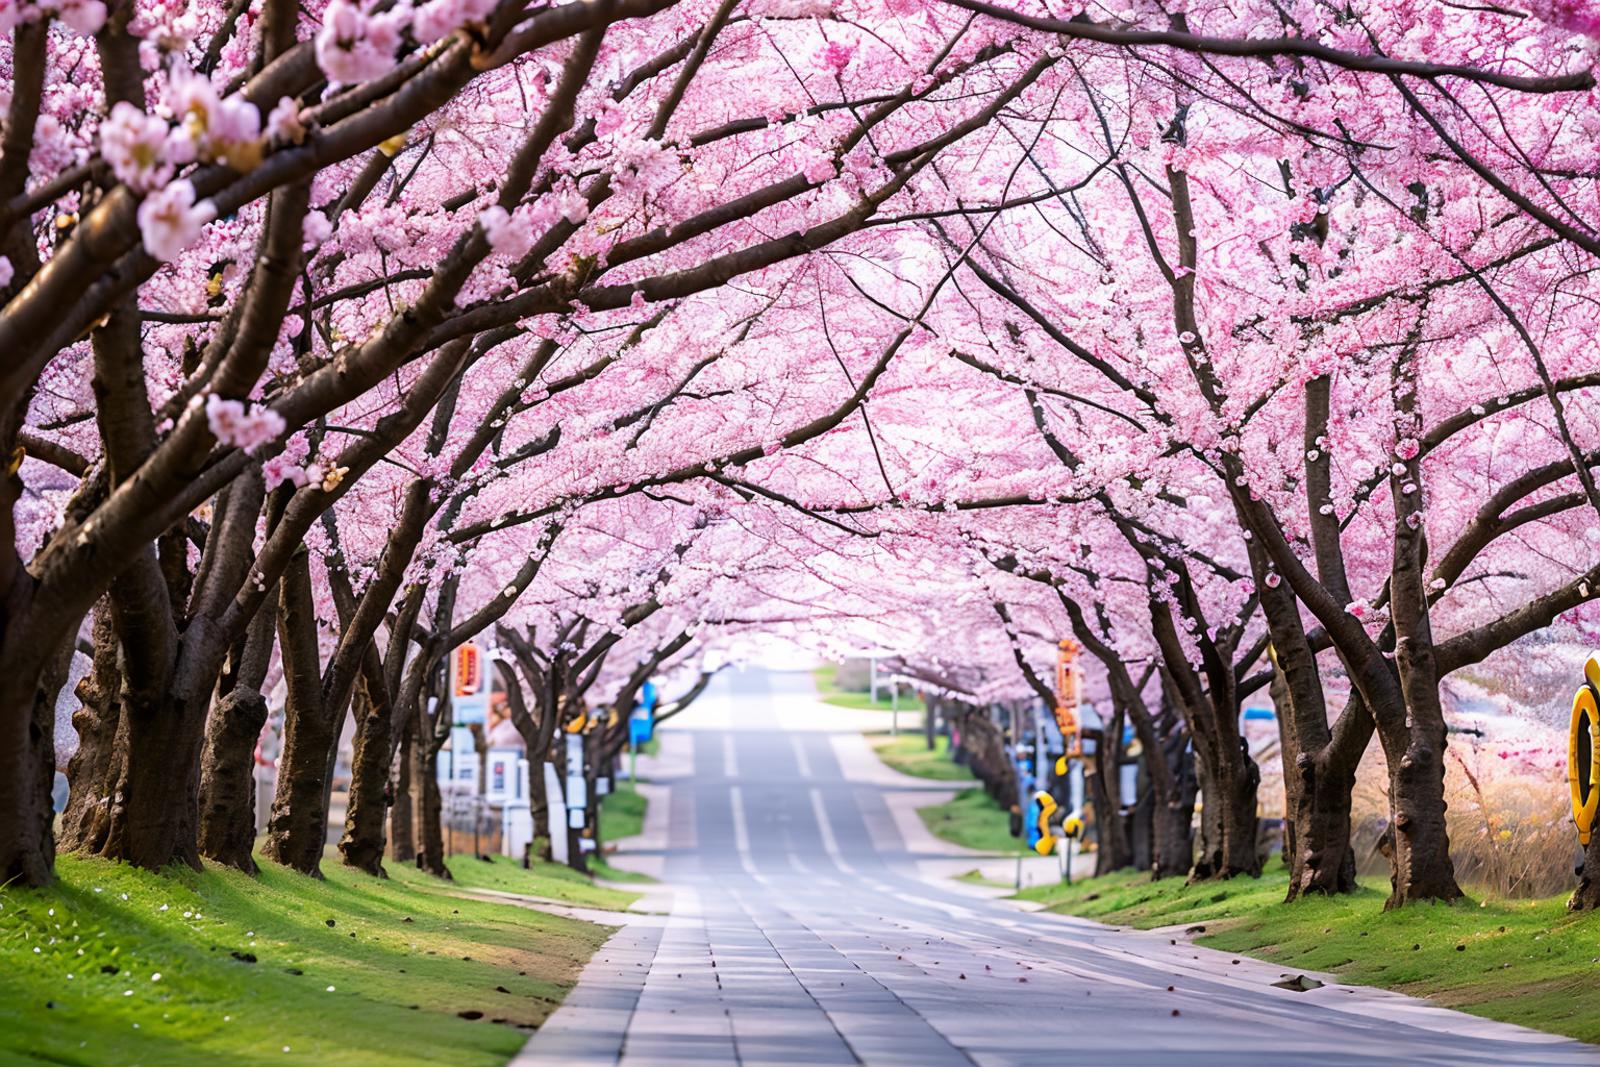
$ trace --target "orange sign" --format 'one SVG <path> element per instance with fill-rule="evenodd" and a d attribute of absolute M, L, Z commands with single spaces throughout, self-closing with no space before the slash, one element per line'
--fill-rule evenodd
<path fill-rule="evenodd" d="M 454 683 L 453 696 L 458 697 L 473 696 L 480 692 L 483 685 L 482 656 L 476 644 L 471 641 L 458 646 L 456 650 L 456 661 L 454 667 Z"/>
<path fill-rule="evenodd" d="M 1057 699 L 1054 715 L 1069 756 L 1077 755 L 1081 750 L 1079 721 L 1077 712 L 1080 700 L 1080 676 L 1074 662 L 1081 647 L 1073 640 L 1069 638 L 1059 642 L 1056 681 Z"/>

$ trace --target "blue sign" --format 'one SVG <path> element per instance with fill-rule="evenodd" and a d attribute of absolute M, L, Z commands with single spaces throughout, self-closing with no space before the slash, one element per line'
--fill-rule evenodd
<path fill-rule="evenodd" d="M 657 690 L 653 682 L 647 680 L 643 685 L 640 692 L 639 705 L 647 711 L 653 713 L 658 701 L 658 695 Z"/>
<path fill-rule="evenodd" d="M 633 709 L 629 718 L 629 744 L 636 746 L 650 740 L 653 736 L 654 718 L 653 710 L 641 704 Z"/>

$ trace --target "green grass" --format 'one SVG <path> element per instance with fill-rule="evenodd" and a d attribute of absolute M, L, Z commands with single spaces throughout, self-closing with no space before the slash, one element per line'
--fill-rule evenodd
<path fill-rule="evenodd" d="M 952 880 L 969 884 L 982 886 L 1008 889 L 1012 888 L 1012 883 L 999 881 L 984 876 L 979 869 L 975 868 L 955 876 Z"/>
<path fill-rule="evenodd" d="M 951 801 L 918 809 L 918 814 L 932 833 L 945 840 L 969 848 L 983 851 L 1012 854 L 1026 849 L 1025 841 L 1009 834 L 1009 813 L 1004 810 L 978 786 L 961 790 Z"/>
<path fill-rule="evenodd" d="M 595 885 L 589 878 L 563 865 L 542 862 L 525 871 L 518 860 L 500 856 L 487 863 L 468 854 L 448 857 L 447 865 L 460 888 L 502 891 L 557 900 L 579 906 L 616 911 L 626 910 L 638 898 L 638 894 Z"/>
<path fill-rule="evenodd" d="M 895 701 L 883 696 L 874 701 L 869 693 L 839 689 L 837 682 L 838 665 L 834 664 L 824 664 L 814 670 L 813 675 L 822 702 L 835 706 L 859 710 L 894 711 L 896 706 Z M 898 711 L 919 717 L 923 707 L 920 698 L 913 695 L 904 695 L 898 699 Z"/>
<path fill-rule="evenodd" d="M 657 882 L 657 879 L 643 873 L 620 869 L 612 866 L 604 860 L 591 858 L 589 865 L 591 871 L 595 877 L 609 882 L 644 884 Z"/>
<path fill-rule="evenodd" d="M 1281 963 L 1286 970 L 1332 972 L 1346 982 L 1391 988 L 1474 1014 L 1600 1043 L 1600 984 L 1594 981 L 1596 955 L 1600 955 L 1600 917 L 1568 914 L 1562 897 L 1530 901 L 1483 900 L 1447 905 L 1416 905 L 1385 914 L 1381 909 L 1388 890 L 1367 885 L 1354 895 L 1334 899 L 1314 898 L 1284 905 L 1287 876 L 1278 866 L 1262 878 L 1184 886 L 1179 878 L 1151 884 L 1147 875 L 1126 872 L 1065 886 L 1042 886 L 1024 890 L 1017 896 L 1051 904 L 1054 910 L 1119 924 L 1148 927 L 1186 923 L 1206 926 L 1199 944 Z"/>
<path fill-rule="evenodd" d="M 408 868 L 392 867 L 390 880 L 378 880 L 326 863 L 326 881 L 307 878 L 268 864 L 258 879 L 220 868 L 159 874 L 69 855 L 58 860 L 58 882 L 47 890 L 0 890 L 0 1063 L 124 1065 L 309 1062 L 321 1065 L 504 1064 L 564 996 L 581 966 L 609 934 L 605 928 L 507 905 L 462 899 L 450 885 Z"/>
<path fill-rule="evenodd" d="M 905 734 L 895 738 L 877 738 L 872 742 L 879 757 L 886 765 L 902 773 L 924 778 L 948 781 L 973 781 L 973 777 L 966 767 L 952 762 L 949 757 L 949 742 L 947 737 L 939 736 L 935 739 L 936 747 L 932 750 L 927 749 L 925 739 L 921 733 Z"/>
<path fill-rule="evenodd" d="M 635 781 L 616 780 L 611 794 L 602 799 L 599 818 L 602 842 L 608 847 L 620 840 L 641 834 L 649 801 L 637 791 Z M 657 880 L 645 874 L 611 867 L 602 857 L 591 856 L 589 864 L 591 872 L 598 878 L 613 882 L 630 883 L 653 883 Z"/>
<path fill-rule="evenodd" d="M 599 826 L 600 840 L 607 844 L 641 834 L 648 801 L 637 790 L 634 781 L 614 780 L 612 793 L 600 799 Z"/>

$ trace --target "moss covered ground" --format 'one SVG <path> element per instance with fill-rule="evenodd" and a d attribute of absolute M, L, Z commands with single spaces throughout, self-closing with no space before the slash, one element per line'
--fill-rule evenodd
<path fill-rule="evenodd" d="M 258 878 L 219 868 L 154 873 L 103 861 L 64 856 L 58 862 L 58 881 L 46 890 L 0 890 L 0 1064 L 155 1065 L 306 1062 L 322 1065 L 503 1064 L 557 1005 L 609 929 L 509 905 L 461 898 L 461 887 L 487 886 L 600 906 L 624 906 L 632 895 L 596 887 L 558 867 L 532 870 L 458 857 L 454 885 L 399 866 L 381 881 L 327 862 L 323 881 L 265 864 Z"/>
<path fill-rule="evenodd" d="M 1116 924 L 1146 928 L 1178 924 L 1205 926 L 1196 939 L 1201 945 L 1281 963 L 1287 969 L 1330 972 L 1347 982 L 1393 989 L 1474 1014 L 1600 1043 L 1600 915 L 1567 913 L 1564 897 L 1519 901 L 1472 899 L 1451 905 L 1416 904 L 1393 912 L 1382 911 L 1388 885 L 1364 884 L 1357 894 L 1333 898 L 1311 898 L 1285 905 L 1287 875 L 1275 859 L 1268 875 L 1186 886 L 1180 878 L 1151 883 L 1147 874 L 1119 873 L 1077 883 L 1029 888 L 1018 896 L 1047 904 L 1054 910 Z"/>

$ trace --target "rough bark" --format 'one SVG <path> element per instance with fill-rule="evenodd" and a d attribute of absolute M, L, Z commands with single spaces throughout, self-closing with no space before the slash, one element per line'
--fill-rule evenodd
<path fill-rule="evenodd" d="M 252 622 L 244 639 L 230 655 L 218 684 L 218 698 L 213 701 L 207 725 L 201 767 L 199 845 L 202 856 L 254 875 L 258 870 L 253 854 L 257 826 L 256 807 L 255 750 L 269 713 L 268 701 L 262 691 L 273 647 L 276 611 L 263 609 Z"/>
<path fill-rule="evenodd" d="M 1444 756 L 1447 734 L 1438 695 L 1438 680 L 1431 668 L 1431 648 L 1417 649 L 1402 638 L 1396 656 L 1412 728 L 1403 735 L 1383 738 L 1388 759 L 1394 842 L 1392 892 L 1385 909 L 1393 909 L 1418 900 L 1452 901 L 1462 897 L 1449 851 L 1444 790 Z"/>
<path fill-rule="evenodd" d="M 1106 874 L 1132 865 L 1132 849 L 1127 821 L 1122 812 L 1120 780 L 1122 717 L 1121 712 L 1113 714 L 1109 723 L 1100 732 L 1093 759 L 1085 763 L 1086 779 L 1096 814 L 1095 823 L 1098 848 L 1096 858 L 1096 875 Z"/>
<path fill-rule="evenodd" d="M 428 744 L 426 752 L 415 771 L 420 776 L 419 802 L 416 813 L 417 849 L 415 858 L 418 869 L 447 880 L 452 877 L 445 863 L 444 844 L 442 829 L 442 799 L 436 772 L 438 748 Z"/>
<path fill-rule="evenodd" d="M 344 834 L 338 845 L 345 864 L 377 876 L 385 876 L 382 859 L 385 848 L 384 831 L 391 763 L 391 710 L 384 699 L 374 699 L 373 688 L 364 680 L 358 685 L 354 705 L 357 725 L 353 748 L 350 789 Z"/>
<path fill-rule="evenodd" d="M 1440 675 L 1435 653 L 1424 570 L 1426 551 L 1421 494 L 1422 472 L 1418 458 L 1413 457 L 1392 470 L 1391 489 L 1395 510 L 1390 594 L 1396 670 L 1405 713 L 1400 724 L 1391 715 L 1382 739 L 1389 767 L 1395 845 L 1391 896 L 1385 908 L 1396 908 L 1415 900 L 1454 900 L 1463 896 L 1454 876 L 1445 817 L 1444 760 L 1447 734 L 1439 692 Z M 1414 350 L 1407 348 L 1397 361 L 1394 373 L 1395 428 L 1398 436 L 1417 435 L 1420 429 Z"/>
<path fill-rule="evenodd" d="M 110 827 L 110 815 L 116 783 L 121 776 L 125 739 L 118 741 L 122 723 L 120 692 L 120 651 L 108 605 L 103 602 L 95 613 L 93 627 L 93 660 L 90 672 L 79 681 L 76 691 L 81 706 L 73 713 L 72 723 L 79 737 L 79 747 L 68 763 L 69 799 L 62 817 L 58 846 L 67 851 L 95 852 L 102 848 Z"/>
<path fill-rule="evenodd" d="M 1577 871 L 1579 881 L 1567 903 L 1567 909 L 1571 911 L 1589 911 L 1600 909 L 1600 833 L 1592 836 L 1588 845 L 1584 846 L 1583 860 Z"/>
<path fill-rule="evenodd" d="M 279 630 L 287 692 L 283 744 L 279 760 L 277 786 L 262 852 L 269 859 L 311 876 L 320 877 L 320 862 L 327 835 L 327 817 L 324 805 L 327 758 L 334 728 L 322 697 L 317 628 L 307 555 L 302 549 L 281 578 Z"/>
<path fill-rule="evenodd" d="M 0 774 L 15 772 L 19 775 L 14 784 L 22 793 L 21 818 L 13 823 L 0 817 L 0 885 L 45 885 L 53 878 L 54 840 L 53 782 L 56 766 L 54 742 L 55 710 L 58 694 L 65 684 L 71 660 L 72 643 L 63 641 L 32 678 L 35 682 L 27 699 L 26 742 L 15 753 L 0 757 Z M 10 695 L 0 685 L 0 700 Z"/>
<path fill-rule="evenodd" d="M 410 716 L 402 726 L 402 739 L 395 763 L 394 780 L 394 792 L 395 802 L 390 809 L 390 847 L 393 858 L 397 863 L 411 864 L 417 859 L 414 814 L 417 801 L 417 786 L 415 774 L 415 716 Z"/>
<path fill-rule="evenodd" d="M 240 688 L 218 701 L 212 707 L 201 768 L 200 850 L 203 856 L 253 875 L 259 870 L 252 854 L 256 833 L 256 784 L 254 776 L 254 750 L 268 716 L 268 700 L 256 689 Z"/>
<path fill-rule="evenodd" d="M 1193 863 L 1188 876 L 1193 881 L 1208 879 L 1219 874 L 1223 863 L 1223 805 L 1218 802 L 1219 788 L 1213 775 L 1212 761 L 1197 750 L 1195 764 L 1201 811 L 1198 839 L 1195 844 Z"/>

